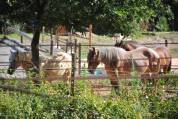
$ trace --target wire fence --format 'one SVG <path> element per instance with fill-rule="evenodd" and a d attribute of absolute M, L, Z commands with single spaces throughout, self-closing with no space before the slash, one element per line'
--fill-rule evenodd
<path fill-rule="evenodd" d="M 63 51 L 67 52 L 69 49 L 70 53 L 74 53 L 73 60 L 71 63 L 72 68 L 71 66 L 72 75 L 71 73 L 72 81 L 71 85 L 72 89 L 70 90 L 74 90 L 74 84 L 76 80 L 90 80 L 94 79 L 97 80 L 102 79 L 100 80 L 108 79 L 108 77 L 105 70 L 104 72 L 104 67 L 102 66 L 94 70 L 97 72 L 101 71 L 99 75 L 92 75 L 88 73 L 87 62 L 86 60 L 82 60 L 82 56 L 83 54 L 86 58 L 87 53 L 87 49 L 92 46 L 93 47 L 113 47 L 113 45 L 97 44 L 81 45 L 81 43 L 78 43 L 77 40 L 72 38 L 74 34 L 71 33 L 63 34 L 69 36 L 67 39 L 60 39 L 59 36 L 43 33 L 45 34 L 49 36 L 50 36 L 51 41 L 47 43 L 49 44 L 40 44 L 40 47 L 47 48 L 45 47 L 50 47 L 45 50 L 42 50 L 43 52 L 47 50 L 50 55 L 55 55 L 54 52 L 54 40 L 55 40 L 57 47 L 63 47 Z M 26 33 L 11 28 L 13 31 L 21 35 L 22 36 L 20 40 L 22 44 L 22 45 L 18 43 L 13 40 L 10 41 L 14 43 L 15 44 L 8 45 L 9 48 L 9 46 L 18 47 L 20 46 L 24 48 L 32 46 L 30 45 L 23 45 L 24 41 L 23 37 L 28 38 L 26 39 L 32 40 L 31 36 L 30 38 Z M 165 40 L 165 42 L 155 43 L 145 43 L 140 45 L 151 46 L 151 47 L 154 45 L 163 45 L 167 47 L 170 45 L 173 45 L 178 44 L 178 42 L 168 42 L 168 40 Z M 152 76 L 157 76 L 153 78 L 163 78 L 161 79 L 172 78 L 176 79 L 178 78 L 177 75 L 171 74 L 173 75 L 153 75 L 152 73 Z M 125 76 L 125 75 L 129 74 L 126 72 L 119 72 L 122 73 L 124 76 L 120 76 L 125 79 L 138 78 L 142 78 L 144 77 L 136 76 Z M 43 69 L 43 71 L 56 70 L 66 70 L 62 68 L 45 68 L 47 69 Z M 7 67 L 9 66 L 9 62 L 8 61 L 6 62 L 0 62 L 0 66 L 5 67 Z M 56 80 L 62 79 L 61 80 L 65 77 L 55 76 L 54 77 L 50 77 L 52 81 L 53 79 Z M 10 55 L 7 53 L 1 53 L 0 56 L 2 57 L 6 57 Z M 176 64 L 172 65 L 172 70 L 176 70 L 178 67 Z M 147 74 L 146 73 L 144 78 L 148 77 L 146 78 L 150 79 L 154 77 L 150 77 L 150 73 Z M 24 70 L 22 69 L 17 69 L 16 72 L 24 72 Z M 137 60 L 148 60 L 146 59 L 134 59 Z M 171 60 L 176 59 L 176 57 L 172 57 Z M 1 45 L 0 47 L 7 47 L 7 46 Z M 58 63 L 57 61 L 53 61 L 51 62 Z M 4 68 L 3 68 L 3 70 L 7 70 Z M 146 67 L 144 66 L 139 66 L 142 67 Z M 97 86 L 93 86 L 96 88 Z M 98 86 L 98 87 L 102 87 L 100 86 Z M 126 59 L 121 59 L 124 60 Z M 23 61 L 26 62 L 28 61 Z M 3 71 L 1 72 L 4 73 Z"/>

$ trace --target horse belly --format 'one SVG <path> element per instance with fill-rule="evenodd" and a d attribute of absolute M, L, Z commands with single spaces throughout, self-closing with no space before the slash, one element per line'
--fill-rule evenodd
<path fill-rule="evenodd" d="M 139 61 L 134 61 L 136 62 L 132 65 L 134 65 L 134 69 L 132 69 L 140 74 L 142 74 L 148 71 L 149 69 L 149 61 L 147 60 L 137 60 Z"/>

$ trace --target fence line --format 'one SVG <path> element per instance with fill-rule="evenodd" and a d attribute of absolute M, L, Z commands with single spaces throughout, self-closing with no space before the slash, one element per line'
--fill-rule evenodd
<path fill-rule="evenodd" d="M 91 46 L 89 45 L 82 45 L 77 43 L 77 40 L 75 40 L 75 42 L 71 44 L 67 44 L 63 46 L 71 46 L 71 50 L 74 46 L 73 52 L 74 50 L 74 54 L 72 54 L 72 73 L 71 78 L 72 76 L 71 83 L 71 94 L 73 97 L 74 93 L 74 88 L 75 80 L 82 80 L 97 79 L 105 79 L 109 78 L 107 77 L 102 76 L 104 77 L 99 76 L 101 77 L 95 76 L 87 76 L 89 77 L 83 76 L 85 77 L 79 76 L 75 76 L 75 71 L 78 69 L 80 69 L 80 72 L 81 70 L 80 68 L 81 66 L 81 62 L 83 62 L 81 59 L 81 47 L 84 46 Z M 173 78 L 177 79 L 178 77 L 177 75 L 160 75 L 152 78 Z M 79 50 L 78 49 L 79 54 L 78 54 L 80 58 L 79 57 L 80 61 L 77 62 L 80 64 L 80 65 L 79 64 L 77 69 L 76 67 L 77 60 L 76 62 L 76 60 L 77 46 Z M 165 44 L 167 46 L 169 44 L 178 44 L 178 43 L 168 43 L 166 40 L 165 43 L 157 43 L 160 44 Z M 96 44 L 98 45 L 90 45 L 93 46 L 114 46 L 112 45 L 100 45 Z M 40 45 L 42 46 L 52 46 L 51 44 L 54 44 L 51 42 L 52 43 L 49 45 Z M 58 79 L 63 79 L 63 77 L 57 77 L 57 80 Z M 54 79 L 55 81 L 56 77 L 52 77 L 51 79 Z M 135 77 L 137 76 L 133 77 L 131 78 L 141 78 L 139 77 Z M 153 43 L 150 43 L 150 45 L 153 45 Z M 51 51 L 50 49 L 51 52 L 53 47 L 51 47 Z M 148 45 L 148 43 L 144 44 L 147 45 Z M 144 60 L 142 59 L 137 59 L 140 60 Z M 148 77 L 149 79 L 151 78 L 149 77 Z M 36 79 L 38 80 L 37 77 Z M 17 46 L 19 46 L 18 44 Z M 66 49 L 68 49 L 67 47 Z M 57 70 L 59 70 L 58 68 Z M 155 43 L 154 44 L 155 46 Z"/>
<path fill-rule="evenodd" d="M 91 48 L 93 46 L 97 46 L 99 47 L 102 46 L 100 47 L 105 46 L 109 46 L 114 47 L 114 45 L 112 44 L 107 45 L 109 44 L 94 44 L 96 45 L 91 45 Z M 164 43 L 145 43 L 140 45 L 151 45 L 162 44 L 166 44 Z M 51 44 L 40 44 L 40 46 L 51 46 Z M 178 44 L 178 42 L 173 42 L 175 43 L 167 43 L 170 44 Z M 85 46 L 89 47 L 89 45 L 82 44 L 81 46 Z M 60 44 L 60 46 L 66 46 L 66 44 Z M 32 45 L 28 45 L 26 44 L 23 46 L 30 46 Z M 72 45 L 73 44 L 69 44 L 72 42 L 68 42 L 68 44 Z M 15 46 L 20 46 L 18 45 L 12 45 Z M 0 46 L 3 47 L 7 47 L 5 46 Z M 64 42 L 62 43 L 67 43 L 65 42 Z"/>

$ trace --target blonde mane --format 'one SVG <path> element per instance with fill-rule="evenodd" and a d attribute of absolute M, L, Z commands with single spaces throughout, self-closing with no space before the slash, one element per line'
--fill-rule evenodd
<path fill-rule="evenodd" d="M 119 61 L 121 61 L 125 59 L 127 60 L 128 59 L 125 54 L 126 52 L 124 49 L 120 48 L 112 47 L 108 47 L 110 48 L 103 48 L 99 49 L 99 60 L 105 64 L 107 64 L 112 67 L 116 67 L 114 68 L 118 67 L 119 63 L 120 65 Z"/>

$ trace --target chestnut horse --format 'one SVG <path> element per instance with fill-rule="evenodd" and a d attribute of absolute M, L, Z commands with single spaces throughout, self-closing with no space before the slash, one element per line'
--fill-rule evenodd
<path fill-rule="evenodd" d="M 158 54 L 160 58 L 160 73 L 164 73 L 165 74 L 170 72 L 171 70 L 171 64 L 172 64 L 170 51 L 169 50 L 167 47 L 163 46 L 158 46 L 153 49 L 158 53 Z M 121 40 L 120 44 L 118 41 L 115 45 L 116 47 L 120 47 L 126 50 L 126 51 L 130 51 L 140 47 L 144 47 L 140 45 L 135 41 L 123 41 Z M 148 59 L 149 58 L 151 57 L 147 55 Z"/>
<path fill-rule="evenodd" d="M 90 49 L 89 50 L 87 58 L 88 66 L 88 71 L 93 74 L 97 67 L 100 63 L 104 63 L 105 65 L 105 69 L 109 77 L 112 87 L 114 87 L 116 94 L 120 93 L 119 92 L 118 80 L 118 76 L 120 78 L 130 75 L 132 71 L 136 71 L 137 73 L 141 75 L 145 73 L 150 72 L 149 61 L 149 60 L 144 54 L 144 49 L 146 48 L 141 48 L 130 51 L 127 51 L 121 48 L 118 48 L 114 47 L 97 49 L 94 47 Z M 158 55 L 154 56 L 156 57 L 154 63 L 156 64 L 159 57 Z M 159 66 L 159 64 L 155 65 L 158 66 Z M 156 69 L 159 70 L 159 69 L 160 68 Z"/>
<path fill-rule="evenodd" d="M 55 80 L 54 77 L 57 79 L 57 76 L 61 76 L 63 77 L 65 81 L 70 83 L 71 69 L 71 56 L 69 54 L 62 52 L 60 52 L 56 55 L 58 56 L 54 56 L 50 59 L 45 59 L 40 65 L 40 70 L 43 71 L 46 77 L 45 78 L 49 81 Z M 9 62 L 10 62 L 8 70 L 8 74 L 12 75 L 15 71 L 17 68 L 21 66 L 26 72 L 26 73 L 35 67 L 31 60 L 32 56 L 31 52 L 23 52 L 15 50 L 11 50 L 11 53 L 9 58 Z"/>

